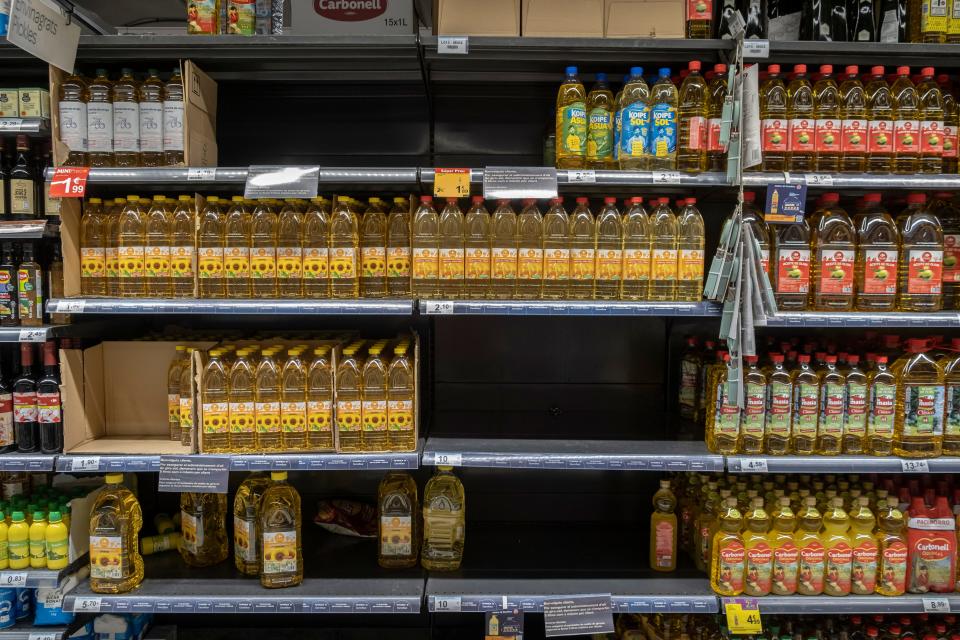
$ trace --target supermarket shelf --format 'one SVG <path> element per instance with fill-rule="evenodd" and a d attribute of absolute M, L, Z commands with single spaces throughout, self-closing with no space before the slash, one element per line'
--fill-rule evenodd
<path fill-rule="evenodd" d="M 950 602 L 950 610 L 956 611 L 960 604 L 960 594 L 930 594 L 926 596 L 915 594 L 905 594 L 899 596 L 891 597 L 876 595 L 836 597 L 824 595 L 818 596 L 768 596 L 756 598 L 762 614 L 879 614 L 924 613 L 924 600 L 929 598 L 946 599 Z"/>
<path fill-rule="evenodd" d="M 0 240 L 14 240 L 37 239 L 54 236 L 59 232 L 59 228 L 53 225 L 49 225 L 45 219 L 37 220 L 22 220 L 0 221 Z"/>
<path fill-rule="evenodd" d="M 876 313 L 856 312 L 778 312 L 774 318 L 768 321 L 767 326 L 776 327 L 926 327 L 960 327 L 960 312 L 922 312 L 880 312 Z"/>
<path fill-rule="evenodd" d="M 204 314 L 231 315 L 409 315 L 413 314 L 414 302 L 408 299 L 353 299 L 347 300 L 273 299 L 202 299 L 100 298 L 51 299 L 47 304 L 47 310 L 52 313 L 103 314 Z"/>
<path fill-rule="evenodd" d="M 58 640 L 68 636 L 69 627 L 63 626 L 47 626 L 17 625 L 16 626 L 4 629 L 0 629 L 0 640 Z"/>
<path fill-rule="evenodd" d="M 654 316 L 719 317 L 722 311 L 721 307 L 711 302 L 688 303 L 676 302 L 661 303 L 657 302 L 583 301 L 552 301 L 540 300 L 518 301 L 480 300 L 475 301 L 463 300 L 419 300 L 418 305 L 420 313 L 430 315 L 510 315 L 533 316 Z"/>
<path fill-rule="evenodd" d="M 772 173 L 744 172 L 743 177 L 744 187 L 762 187 L 773 184 L 803 184 L 824 189 L 858 189 L 883 191 L 891 189 L 915 189 L 919 190 L 960 189 L 960 175 L 917 174 L 913 175 L 885 174 L 829 174 L 780 172 Z"/>
<path fill-rule="evenodd" d="M 245 185 L 248 173 L 248 167 L 165 167 L 161 168 L 91 168 L 87 183 L 99 185 L 169 185 L 204 187 Z M 404 185 L 416 186 L 418 182 L 418 171 L 416 167 L 398 168 L 383 167 L 365 168 L 336 167 L 338 168 L 321 168 L 319 179 L 320 185 L 351 184 Z M 46 178 L 51 178 L 55 169 L 49 168 L 45 170 Z"/>
<path fill-rule="evenodd" d="M 44 325 L 39 327 L 0 327 L 0 342 L 42 342 L 48 339 L 62 336 L 77 335 L 75 331 L 75 325 Z"/>
<path fill-rule="evenodd" d="M 960 473 L 960 457 L 942 457 L 925 459 L 905 458 L 890 456 L 864 456 L 842 455 L 840 456 L 726 456 L 726 470 L 732 473 L 908 473 L 912 472 L 927 473 Z"/>
<path fill-rule="evenodd" d="M 524 469 L 659 471 L 724 471 L 724 461 L 722 456 L 708 453 L 704 442 L 686 441 L 634 441 L 491 439 L 453 438 L 432 437 L 427 441 L 423 454 L 423 465 L 451 464 L 455 466 Z"/>
<path fill-rule="evenodd" d="M 28 569 L 24 570 L 8 569 L 0 571 L 0 585 L 16 585 L 28 588 L 57 588 L 64 579 L 89 563 L 89 556 L 84 554 L 69 564 L 66 568 L 58 570 L 44 569 Z"/>
<path fill-rule="evenodd" d="M 771 41 L 769 62 L 797 62 L 810 64 L 831 63 L 835 65 L 852 64 L 873 64 L 890 65 L 894 63 L 913 66 L 928 65 L 953 67 L 960 58 L 960 45 L 932 44 L 852 42 Z"/>
<path fill-rule="evenodd" d="M 0 118 L 0 135 L 26 134 L 32 137 L 40 137 L 49 136 L 51 132 L 50 123 L 49 119 L 33 117 Z"/>
<path fill-rule="evenodd" d="M 585 170 L 569 170 L 559 169 L 557 173 L 558 186 L 571 190 L 583 190 L 595 187 L 629 187 L 652 186 L 728 187 L 732 184 L 728 181 L 725 173 L 715 172 L 692 174 L 675 171 Z M 420 179 L 422 183 L 433 184 L 436 173 L 435 168 L 420 168 Z M 470 170 L 470 184 L 483 184 L 484 168 L 475 168 Z"/>
<path fill-rule="evenodd" d="M 21 471 L 44 472 L 49 472 L 55 470 L 56 455 L 7 453 L 8 454 L 0 454 L 0 470 L 11 472 Z"/>

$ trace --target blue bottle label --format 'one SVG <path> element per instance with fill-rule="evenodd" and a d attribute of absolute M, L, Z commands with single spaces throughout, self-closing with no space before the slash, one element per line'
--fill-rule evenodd
<path fill-rule="evenodd" d="M 614 120 L 613 158 L 615 162 L 619 159 L 620 151 L 620 142 L 622 133 L 623 109 L 617 109 Z"/>
<path fill-rule="evenodd" d="M 677 108 L 665 103 L 658 103 L 652 107 L 652 115 L 651 154 L 659 158 L 668 157 L 676 152 L 677 140 Z"/>
<path fill-rule="evenodd" d="M 634 102 L 623 109 L 619 150 L 622 155 L 627 158 L 639 158 L 645 154 L 649 154 L 649 148 L 648 144 L 650 137 L 651 111 L 650 106 L 641 102 Z"/>

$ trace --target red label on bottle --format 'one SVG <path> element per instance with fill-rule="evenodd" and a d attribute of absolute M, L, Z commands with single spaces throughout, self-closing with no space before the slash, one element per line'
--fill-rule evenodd
<path fill-rule="evenodd" d="M 13 393 L 14 421 L 19 423 L 36 422 L 38 413 L 37 406 L 37 393 L 32 392 L 17 392 Z"/>
<path fill-rule="evenodd" d="M 763 152 L 786 152 L 788 148 L 788 120 L 779 118 L 773 118 L 771 119 L 763 119 L 762 124 Z"/>
<path fill-rule="evenodd" d="M 818 119 L 816 122 L 816 151 L 819 153 L 827 153 L 840 152 L 841 148 L 842 134 L 841 135 L 842 121 L 838 119 Z"/>
<path fill-rule="evenodd" d="M 745 550 L 742 542 L 738 540 L 732 540 L 725 543 L 719 550 L 718 556 L 719 564 L 717 570 L 718 582 L 725 591 L 742 592 L 745 566 Z"/>
<path fill-rule="evenodd" d="M 868 149 L 871 154 L 882 155 L 893 153 L 893 121 L 881 120 L 883 121 L 869 121 L 869 145 Z"/>
<path fill-rule="evenodd" d="M 688 0 L 687 5 L 687 20 L 711 20 L 713 13 L 713 4 L 712 0 Z"/>
<path fill-rule="evenodd" d="M 706 119 L 702 116 L 693 116 L 689 118 L 689 132 L 687 146 L 687 150 L 705 150 L 707 143 L 707 136 Z"/>
<path fill-rule="evenodd" d="M 61 408 L 60 395 L 57 391 L 52 393 L 36 393 L 39 422 L 48 424 L 55 423 L 59 424 L 61 421 Z"/>
<path fill-rule="evenodd" d="M 708 135 L 707 150 L 713 152 L 722 152 L 726 150 L 720 141 L 722 125 L 722 118 L 710 118 L 707 123 Z"/>
<path fill-rule="evenodd" d="M 958 157 L 957 153 L 958 135 L 957 127 L 945 124 L 943 127 L 943 138 L 942 151 L 943 158 L 954 158 Z"/>
<path fill-rule="evenodd" d="M 864 542 L 853 549 L 853 555 L 851 577 L 851 593 L 866 595 L 874 593 L 876 584 L 878 549 L 874 542 Z"/>
<path fill-rule="evenodd" d="M 819 292 L 826 294 L 853 294 L 853 269 L 855 254 L 854 250 L 844 250 L 822 249 L 820 253 L 820 275 Z"/>
<path fill-rule="evenodd" d="M 771 587 L 771 577 L 773 561 L 773 552 L 769 545 L 763 541 L 746 551 L 745 590 L 747 594 L 764 595 L 769 594 Z"/>
<path fill-rule="evenodd" d="M 865 119 L 843 119 L 842 124 L 841 143 L 842 141 L 841 152 L 865 153 L 867 149 L 868 133 L 868 121 Z"/>
<path fill-rule="evenodd" d="M 925 294 L 940 295 L 942 290 L 942 274 L 943 252 L 938 250 L 921 250 L 909 250 L 908 257 L 908 269 L 907 292 L 911 294 Z"/>
<path fill-rule="evenodd" d="M 892 593 L 904 593 L 906 586 L 906 574 L 908 555 L 907 545 L 900 541 L 895 541 L 882 551 L 882 564 L 879 577 L 881 588 Z"/>
<path fill-rule="evenodd" d="M 888 294 L 892 295 L 896 293 L 897 278 L 898 254 L 897 250 L 866 250 L 865 255 L 863 294 Z"/>
<path fill-rule="evenodd" d="M 808 293 L 809 285 L 810 251 L 806 249 L 778 249 L 776 293 Z"/>
<path fill-rule="evenodd" d="M 811 118 L 794 118 L 789 121 L 789 147 L 791 152 L 795 153 L 814 152 L 816 147 L 815 142 L 815 127 L 816 121 Z"/>
<path fill-rule="evenodd" d="M 894 141 L 894 149 L 897 154 L 918 154 L 920 149 L 919 136 L 920 138 L 920 125 L 919 121 L 913 120 L 898 120 L 894 122 Z"/>
<path fill-rule="evenodd" d="M 799 552 L 795 545 L 789 541 L 774 550 L 773 566 L 771 580 L 771 589 L 773 593 L 780 595 L 795 594 L 797 587 L 797 579 Z"/>
<path fill-rule="evenodd" d="M 942 156 L 943 152 L 943 140 L 944 134 L 942 121 L 921 121 L 920 126 L 920 152 L 925 155 Z"/>
<path fill-rule="evenodd" d="M 943 282 L 948 283 L 960 282 L 960 235 L 956 234 L 944 234 L 943 281 Z"/>

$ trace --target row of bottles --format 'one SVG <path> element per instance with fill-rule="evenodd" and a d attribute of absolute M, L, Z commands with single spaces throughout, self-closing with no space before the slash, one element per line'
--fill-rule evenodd
<path fill-rule="evenodd" d="M 875 66 L 862 79 L 857 65 L 846 66 L 842 77 L 835 77 L 832 65 L 820 65 L 818 77 L 809 78 L 806 64 L 795 64 L 792 76 L 784 78 L 780 65 L 772 64 L 767 67 L 766 78 L 760 87 L 760 109 L 763 163 L 752 168 L 770 172 L 795 171 L 916 174 L 957 173 L 958 128 L 960 117 L 948 75 L 937 76 L 933 67 L 924 67 L 916 77 L 907 66 L 896 67 L 896 75 L 888 79 L 883 66 Z"/>
<path fill-rule="evenodd" d="M 698 3 L 704 10 L 692 14 L 688 12 L 687 37 L 710 38 L 712 24 L 717 24 L 717 38 L 734 39 L 741 30 L 746 39 L 872 42 L 908 42 L 908 26 L 918 22 L 919 18 L 908 14 L 908 0 L 825 0 L 815 2 L 778 3 L 766 0 L 720 0 L 712 23 L 709 8 L 712 2 Z M 944 6 L 941 16 L 947 16 L 946 6 L 927 0 L 909 0 L 913 3 L 931 6 L 936 14 Z M 950 24 L 957 21 L 956 28 L 960 31 L 960 21 L 952 20 Z"/>
<path fill-rule="evenodd" d="M 650 170 L 676 169 L 692 173 L 726 170 L 726 144 L 721 142 L 722 107 L 727 91 L 727 65 L 716 64 L 709 77 L 701 75 L 701 61 L 691 61 L 678 79 L 672 79 L 670 68 L 661 68 L 655 81 L 648 85 L 642 67 L 633 67 L 624 79 L 623 87 L 615 96 L 607 83 L 607 74 L 596 73 L 596 82 L 588 94 L 579 78 L 577 67 L 568 67 L 557 97 L 555 132 L 555 165 L 562 169 L 613 169 Z"/>
<path fill-rule="evenodd" d="M 64 166 L 117 167 L 152 167 L 182 165 L 184 161 L 184 91 L 180 68 L 176 67 L 168 81 L 162 81 L 156 69 L 150 69 L 142 82 L 135 79 L 132 69 L 124 68 L 116 81 L 110 81 L 106 68 L 97 69 L 94 78 L 84 78 L 78 70 L 65 78 L 59 85 L 58 105 L 60 140 L 70 150 Z"/>
<path fill-rule="evenodd" d="M 956 640 L 960 635 L 956 615 L 923 614 L 909 615 L 858 615 L 826 616 L 822 615 L 806 616 L 787 615 L 781 616 L 763 616 L 763 633 L 752 636 L 735 636 L 739 638 L 751 638 L 757 640 L 784 640 L 792 638 L 816 638 L 824 640 L 907 640 Z M 735 637 L 724 632 L 723 638 Z"/>
<path fill-rule="evenodd" d="M 70 500 L 79 493 L 41 485 L 31 491 L 18 493 L 0 502 L 0 569 L 62 569 L 69 565 L 68 539 L 71 522 L 71 511 Z"/>
<path fill-rule="evenodd" d="M 44 324 L 44 301 L 48 298 L 63 298 L 64 266 L 59 241 L 38 248 L 36 243 L 28 241 L 20 243 L 5 241 L 0 244 L 0 327 L 38 327 Z M 46 256 L 40 252 L 44 249 L 50 251 Z"/>
<path fill-rule="evenodd" d="M 720 616 L 658 613 L 654 614 L 617 614 L 615 620 L 615 632 L 617 640 L 728 640 L 717 623 Z"/>
<path fill-rule="evenodd" d="M 12 141 L 0 140 L 0 219 L 20 221 L 45 218 L 51 224 L 58 225 L 60 221 L 60 199 L 48 197 L 49 182 L 45 182 L 44 174 L 45 169 L 53 165 L 50 142 L 31 142 L 30 138 L 22 134 L 16 136 Z"/>

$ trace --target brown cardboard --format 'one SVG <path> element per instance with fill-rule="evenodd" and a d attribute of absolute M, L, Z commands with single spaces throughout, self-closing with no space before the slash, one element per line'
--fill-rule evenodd
<path fill-rule="evenodd" d="M 65 297 L 81 296 L 80 269 L 80 244 L 81 200 L 76 198 L 62 198 L 60 212 L 61 223 L 60 228 L 62 254 L 64 266 L 63 273 L 64 280 L 63 289 Z M 54 145 L 59 144 L 54 137 Z"/>
<path fill-rule="evenodd" d="M 528 37 L 603 37 L 603 0 L 522 0 L 522 35 Z"/>
<path fill-rule="evenodd" d="M 436 35 L 496 36 L 507 37 L 520 36 L 520 21 L 521 11 L 520 0 L 489 0 L 479 3 L 474 0 L 439 0 L 436 10 Z"/>
<path fill-rule="evenodd" d="M 604 0 L 604 33 L 606 37 L 648 38 L 652 37 L 667 38 L 683 38 L 685 34 L 685 9 L 683 0 Z"/>

